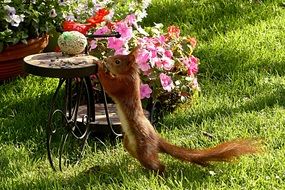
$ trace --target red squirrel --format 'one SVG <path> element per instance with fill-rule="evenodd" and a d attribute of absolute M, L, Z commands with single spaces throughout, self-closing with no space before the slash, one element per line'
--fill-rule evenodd
<path fill-rule="evenodd" d="M 106 93 L 110 96 L 115 103 L 118 111 L 118 115 L 121 122 L 122 129 L 124 134 L 123 139 L 123 144 L 126 150 L 146 168 L 163 174 L 165 167 L 159 160 L 159 153 L 165 153 L 180 160 L 204 166 L 206 166 L 213 161 L 230 161 L 242 155 L 255 153 L 259 150 L 255 144 L 255 140 L 248 139 L 242 140 L 235 140 L 223 143 L 211 148 L 199 150 L 181 147 L 174 145 L 170 143 L 159 135 L 144 114 L 140 97 L 140 80 L 139 69 L 135 59 L 136 53 L 139 48 L 135 48 L 132 52 L 127 55 L 117 55 L 106 58 L 106 60 L 102 62 L 98 62 L 98 76 Z"/>

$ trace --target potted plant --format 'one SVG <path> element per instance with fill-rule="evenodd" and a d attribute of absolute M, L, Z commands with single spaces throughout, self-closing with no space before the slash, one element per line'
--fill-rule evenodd
<path fill-rule="evenodd" d="M 64 0 L 56 1 L 19 0 L 2 0 L 0 6 L 0 81 L 1 81 L 23 74 L 22 64 L 23 64 L 22 58 L 28 55 L 41 52 L 48 45 L 50 32 L 55 30 L 61 23 L 64 17 L 68 18 L 68 13 L 73 11 L 77 8 L 75 2 L 70 3 Z"/>

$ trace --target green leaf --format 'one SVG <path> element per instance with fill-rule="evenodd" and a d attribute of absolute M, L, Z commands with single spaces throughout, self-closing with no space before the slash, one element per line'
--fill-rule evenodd
<path fill-rule="evenodd" d="M 22 39 L 27 39 L 29 37 L 28 33 L 23 31 L 21 37 L 22 35 Z"/>

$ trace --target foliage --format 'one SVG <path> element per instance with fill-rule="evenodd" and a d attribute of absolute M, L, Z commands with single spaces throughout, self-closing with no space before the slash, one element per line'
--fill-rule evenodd
<path fill-rule="evenodd" d="M 27 40 L 33 38 L 37 37 L 56 29 L 60 27 L 62 21 L 72 19 L 76 17 L 80 19 L 83 19 L 89 15 L 93 14 L 96 8 L 92 0 L 70 1 L 72 0 L 50 0 L 46 1 L 36 0 L 0 0 L 0 53 L 8 46 L 16 44 L 20 42 L 23 43 L 27 43 Z"/>

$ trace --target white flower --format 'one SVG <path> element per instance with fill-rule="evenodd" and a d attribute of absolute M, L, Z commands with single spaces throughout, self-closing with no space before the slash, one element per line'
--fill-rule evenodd
<path fill-rule="evenodd" d="M 181 83 L 181 81 L 180 80 L 176 80 L 175 83 L 175 85 L 179 86 Z"/>
<path fill-rule="evenodd" d="M 20 23 L 24 21 L 24 17 L 26 17 L 22 14 L 20 15 L 15 15 L 11 17 L 11 21 L 10 22 L 12 26 L 17 27 L 18 27 Z"/>
<path fill-rule="evenodd" d="M 11 24 L 12 26 L 17 27 L 18 27 L 20 23 L 24 21 L 24 17 L 26 17 L 22 14 L 20 15 L 16 15 L 16 11 L 14 7 L 10 7 L 9 5 L 5 5 L 4 8 L 4 9 L 7 13 L 6 17 L 5 15 L 5 20 Z"/>
<path fill-rule="evenodd" d="M 136 11 L 135 13 L 137 17 L 137 21 L 139 22 L 142 21 L 143 17 L 144 18 L 148 15 L 146 11 L 147 10 L 144 10 L 140 11 Z"/>
<path fill-rule="evenodd" d="M 193 81 L 193 77 L 187 77 L 189 76 L 185 77 L 185 80 L 188 81 Z"/>
<path fill-rule="evenodd" d="M 10 7 L 9 5 L 5 5 L 4 8 L 4 9 L 7 13 L 7 17 L 11 17 L 15 15 L 16 13 L 16 11 L 14 7 Z"/>
<path fill-rule="evenodd" d="M 75 20 L 75 16 L 72 14 L 67 14 L 69 15 L 64 15 L 65 20 L 70 21 L 74 21 Z"/>
<path fill-rule="evenodd" d="M 181 103 L 182 102 L 186 102 L 187 98 L 188 97 L 182 96 L 180 98 Z"/>
<path fill-rule="evenodd" d="M 135 2 L 131 2 L 129 5 L 129 9 L 130 11 L 134 11 L 136 6 L 136 3 Z"/>
<path fill-rule="evenodd" d="M 143 3 L 142 7 L 143 9 L 147 9 L 151 2 L 151 0 L 146 0 L 142 1 Z"/>
<path fill-rule="evenodd" d="M 69 4 L 69 0 L 58 0 L 59 5 L 61 6 L 65 6 Z"/>
<path fill-rule="evenodd" d="M 56 10 L 55 9 L 51 9 L 49 17 L 50 15 L 51 18 L 55 18 L 57 15 Z"/>
<path fill-rule="evenodd" d="M 149 34 L 140 26 L 135 25 L 137 31 L 141 34 L 145 36 L 149 36 Z"/>

